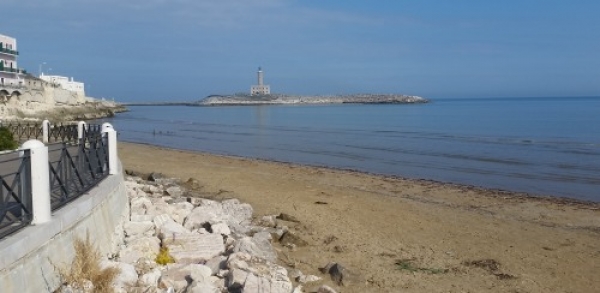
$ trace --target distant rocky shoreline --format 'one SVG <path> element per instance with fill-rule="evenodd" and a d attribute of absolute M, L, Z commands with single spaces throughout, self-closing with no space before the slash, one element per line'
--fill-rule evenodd
<path fill-rule="evenodd" d="M 253 96 L 249 94 L 241 93 L 243 94 L 225 95 L 211 95 L 199 101 L 193 102 L 161 102 L 139 103 L 125 103 L 126 106 L 244 106 L 267 105 L 311 104 L 411 104 L 428 103 L 428 100 L 418 96 L 403 95 L 397 94 L 369 94 L 337 95 L 307 96 L 274 94 L 269 95 Z"/>
<path fill-rule="evenodd" d="M 271 95 L 253 96 L 246 94 L 237 94 L 235 95 L 216 95 L 210 96 L 197 103 L 200 105 L 207 105 L 211 106 L 218 105 L 266 105 L 289 104 L 344 104 L 348 103 L 365 104 L 402 104 L 425 103 L 429 101 L 419 96 L 415 96 L 392 94 L 367 94 L 345 95 L 313 96 L 277 95 L 278 94 Z"/>

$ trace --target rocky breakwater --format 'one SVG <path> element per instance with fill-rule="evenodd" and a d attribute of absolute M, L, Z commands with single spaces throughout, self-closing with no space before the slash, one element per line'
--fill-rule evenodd
<path fill-rule="evenodd" d="M 293 216 L 285 214 L 253 217 L 253 207 L 236 199 L 228 199 L 221 202 L 200 197 L 189 192 L 174 179 L 166 179 L 153 173 L 147 181 L 137 177 L 128 177 L 126 183 L 130 206 L 130 219 L 123 224 L 124 237 L 119 253 L 108 259 L 102 260 L 100 266 L 104 268 L 117 268 L 119 273 L 113 283 L 115 292 L 161 292 L 210 293 L 225 292 L 264 293 L 337 292 L 332 287 L 343 285 L 347 277 L 347 270 L 337 263 L 329 263 L 322 268 L 323 274 L 331 274 L 332 284 L 326 286 L 324 278 L 314 275 L 306 275 L 292 267 L 285 267 L 278 264 L 278 253 L 283 249 L 293 249 L 304 242 L 285 226 L 278 224 L 278 219 L 294 220 Z M 59 292 L 94 292 L 94 285 L 86 280 L 61 286 Z M 274 246 L 274 242 L 282 242 L 279 249 Z M 303 285 L 311 290 L 304 292 Z"/>
<path fill-rule="evenodd" d="M 429 101 L 419 96 L 392 94 L 366 94 L 344 95 L 310 96 L 300 96 L 275 94 L 259 96 L 253 96 L 246 94 L 237 94 L 235 95 L 214 95 L 206 98 L 197 103 L 197 105 L 209 106 L 226 105 L 261 105 L 284 104 L 342 104 L 346 103 L 369 104 L 407 104 L 426 103 Z"/>

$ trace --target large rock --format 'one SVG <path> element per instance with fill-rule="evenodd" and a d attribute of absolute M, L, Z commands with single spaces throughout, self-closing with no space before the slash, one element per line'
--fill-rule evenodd
<path fill-rule="evenodd" d="M 149 221 L 144 221 L 140 222 L 125 222 L 123 226 L 126 236 L 133 238 L 138 237 L 142 235 L 148 236 L 152 236 L 154 234 L 154 230 L 155 226 L 153 222 Z"/>
<path fill-rule="evenodd" d="M 136 271 L 134 266 L 131 264 L 120 262 L 116 262 L 108 260 L 104 260 L 100 262 L 100 268 L 103 269 L 110 267 L 113 267 L 118 269 L 120 273 L 116 277 L 113 283 L 114 286 L 120 288 L 126 288 L 132 286 L 136 284 L 138 280 L 138 275 Z"/>
<path fill-rule="evenodd" d="M 244 252 L 249 254 L 266 260 L 271 262 L 275 262 L 277 258 L 276 253 L 268 240 L 260 236 L 258 237 L 245 237 L 236 241 L 233 250 L 235 252 Z M 256 235 L 261 233 L 257 233 Z"/>
<path fill-rule="evenodd" d="M 226 223 L 231 227 L 231 224 L 250 223 L 253 210 L 249 204 L 242 204 L 236 199 L 226 200 L 221 203 L 214 201 L 202 199 L 200 206 L 197 207 L 189 214 L 184 223 L 185 227 L 191 230 L 201 228 L 206 223 L 213 224 L 221 222 Z"/>
<path fill-rule="evenodd" d="M 150 259 L 154 259 L 158 253 L 160 248 L 160 240 L 155 237 L 142 237 L 140 238 L 132 239 L 128 241 L 125 248 L 119 251 L 119 259 L 120 261 L 132 264 L 137 262 L 140 258 L 144 257 Z"/>
<path fill-rule="evenodd" d="M 135 215 L 145 215 L 148 208 L 151 208 L 153 204 L 152 203 L 148 198 L 144 197 L 137 197 L 130 200 L 130 212 L 132 216 Z"/>
<path fill-rule="evenodd" d="M 236 199 L 230 199 L 222 202 L 223 212 L 232 217 L 234 222 L 240 223 L 251 220 L 252 216 L 253 210 L 252 206 L 246 203 L 241 203 Z"/>
<path fill-rule="evenodd" d="M 156 268 L 151 271 L 141 276 L 140 275 L 139 281 L 140 285 L 147 286 L 157 286 L 159 280 L 162 274 L 161 270 L 158 268 Z"/>
<path fill-rule="evenodd" d="M 172 257 L 179 263 L 195 263 L 204 262 L 212 258 L 224 253 L 225 249 L 222 236 L 215 234 L 193 234 L 189 233 L 187 234 L 179 234 L 172 238 L 170 237 L 163 239 L 163 244 L 167 246 Z"/>

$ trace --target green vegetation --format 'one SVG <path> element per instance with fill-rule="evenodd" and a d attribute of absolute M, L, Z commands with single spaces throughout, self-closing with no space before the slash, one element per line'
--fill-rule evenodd
<path fill-rule="evenodd" d="M 165 246 L 160 248 L 160 251 L 155 260 L 156 262 L 157 263 L 161 265 L 165 265 L 169 263 L 175 263 L 175 261 L 173 257 L 169 254 L 169 251 L 167 247 Z"/>
<path fill-rule="evenodd" d="M 0 151 L 7 150 L 13 150 L 18 148 L 18 144 L 16 140 L 14 139 L 12 134 L 8 128 L 4 127 L 0 127 Z"/>
<path fill-rule="evenodd" d="M 431 274 L 438 274 L 447 273 L 449 269 L 429 268 L 425 268 L 417 266 L 414 264 L 412 259 L 401 259 L 396 261 L 397 269 L 399 270 L 403 270 L 411 272 L 425 272 Z"/>

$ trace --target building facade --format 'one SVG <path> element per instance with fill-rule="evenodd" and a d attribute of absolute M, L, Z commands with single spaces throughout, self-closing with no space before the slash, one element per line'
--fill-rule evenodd
<path fill-rule="evenodd" d="M 74 92 L 81 96 L 85 97 L 85 88 L 84 83 L 74 81 L 72 77 L 70 79 L 67 77 L 55 75 L 45 75 L 42 73 L 39 77 L 43 80 L 49 83 L 62 88 L 66 90 Z"/>
<path fill-rule="evenodd" d="M 9 37 L 4 35 L 0 35 L 0 85 L 21 85 L 23 81 L 20 76 L 20 75 L 24 73 L 23 69 L 18 69 L 17 64 L 18 51 L 17 50 L 17 43 L 15 38 Z"/>
<path fill-rule="evenodd" d="M 251 88 L 251 95 L 269 95 L 270 93 L 270 86 L 268 85 L 264 85 L 264 78 L 262 69 L 259 66 L 257 74 L 258 84 L 256 85 L 252 85 Z"/>

